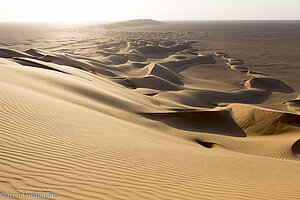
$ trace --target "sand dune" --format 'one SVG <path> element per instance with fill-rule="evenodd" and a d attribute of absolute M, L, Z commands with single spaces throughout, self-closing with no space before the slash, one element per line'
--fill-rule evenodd
<path fill-rule="evenodd" d="M 287 106 L 287 108 L 291 111 L 299 114 L 300 110 L 300 96 L 298 96 L 297 99 L 285 102 L 285 103 Z"/>
<path fill-rule="evenodd" d="M 277 92 L 290 93 L 294 91 L 291 87 L 287 85 L 283 82 L 275 78 L 267 78 L 263 77 L 265 78 L 255 78 L 248 80 L 245 82 L 245 86 L 248 88 L 257 88 L 264 89 L 270 91 Z"/>
<path fill-rule="evenodd" d="M 241 58 L 232 57 L 230 52 L 218 52 L 201 49 L 202 43 L 196 43 L 195 38 L 186 39 L 191 33 L 180 33 L 134 32 L 112 32 L 109 38 L 102 42 L 87 39 L 74 48 L 81 53 L 62 53 L 55 48 L 51 50 L 35 48 L 30 48 L 23 51 L 6 48 L 0 48 L 0 117 L 1 157 L 0 187 L 4 191 L 12 193 L 50 191 L 58 194 L 58 199 L 160 199 L 180 200 L 205 199 L 299 199 L 300 141 L 299 90 L 287 82 L 272 74 L 272 70 L 262 72 L 256 71 L 251 63 Z M 110 27 L 123 27 L 129 24 L 112 24 Z M 62 45 L 61 48 L 74 50 L 70 47 Z M 90 47 L 83 51 L 80 46 Z"/>
<path fill-rule="evenodd" d="M 243 72 L 247 73 L 248 72 L 248 68 L 244 66 L 238 65 L 233 65 L 232 64 L 231 69 L 239 72 Z"/>
<path fill-rule="evenodd" d="M 239 103 L 258 104 L 264 102 L 269 96 L 268 92 L 264 90 L 249 89 L 247 90 L 241 90 L 233 92 L 225 92 L 209 90 L 185 90 L 177 92 L 165 92 L 157 96 L 157 98 L 162 98 L 166 99 L 187 105 L 197 107 L 205 107 L 212 108 L 217 106 L 223 103 Z"/>

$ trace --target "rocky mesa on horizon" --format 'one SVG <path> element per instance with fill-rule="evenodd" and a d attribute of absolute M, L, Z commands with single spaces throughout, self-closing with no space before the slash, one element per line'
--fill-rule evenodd
<path fill-rule="evenodd" d="M 104 25 L 105 28 L 110 29 L 115 29 L 122 28 L 133 27 L 142 26 L 157 25 L 163 23 L 163 22 L 158 21 L 150 19 L 133 19 L 135 20 L 130 20 L 117 22 L 111 23 Z"/>

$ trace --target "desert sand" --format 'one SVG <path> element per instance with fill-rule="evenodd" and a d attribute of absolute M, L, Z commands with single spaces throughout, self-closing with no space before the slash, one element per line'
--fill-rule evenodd
<path fill-rule="evenodd" d="M 30 24 L 0 24 L 0 104 L 1 108 L 0 117 L 0 191 L 14 193 L 52 192 L 57 194 L 56 199 L 153 200 L 246 199 L 300 199 L 300 56 L 300 23 L 294 22 L 167 22 L 149 26 L 145 21 L 145 26 L 129 27 L 125 24 L 106 25 L 107 29 L 100 25 L 67 26 Z"/>

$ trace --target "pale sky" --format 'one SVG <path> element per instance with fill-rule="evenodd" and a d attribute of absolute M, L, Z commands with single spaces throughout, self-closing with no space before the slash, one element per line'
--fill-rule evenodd
<path fill-rule="evenodd" d="M 116 21 L 134 19 L 140 19 L 145 18 L 159 20 L 261 20 L 300 20 L 300 0 L 0 0 L 0 21 L 78 21 Z"/>

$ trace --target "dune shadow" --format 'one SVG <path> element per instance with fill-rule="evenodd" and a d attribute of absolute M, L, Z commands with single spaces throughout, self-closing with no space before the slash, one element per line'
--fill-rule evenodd
<path fill-rule="evenodd" d="M 158 113 L 142 113 L 141 115 L 147 118 L 152 120 L 159 121 L 173 128 L 182 130 L 186 131 L 197 132 L 202 132 L 222 135 L 238 137 L 246 137 L 245 133 L 232 118 L 228 111 L 182 111 L 178 112 Z"/>
<path fill-rule="evenodd" d="M 292 146 L 292 152 L 295 154 L 300 154 L 300 139 L 296 141 Z"/>
<path fill-rule="evenodd" d="M 39 68 L 50 70 L 62 73 L 68 74 L 70 74 L 66 72 L 47 65 L 41 64 L 37 62 L 35 62 L 32 60 L 30 60 L 22 58 L 14 58 L 15 62 L 16 62 L 24 66 L 34 67 Z"/>
<path fill-rule="evenodd" d="M 206 148 L 212 148 L 217 144 L 210 142 L 205 142 L 198 139 L 193 140 L 200 145 Z"/>

